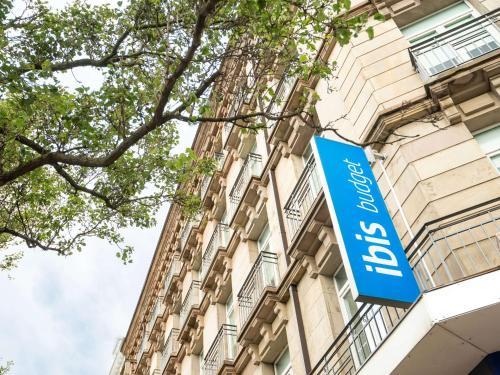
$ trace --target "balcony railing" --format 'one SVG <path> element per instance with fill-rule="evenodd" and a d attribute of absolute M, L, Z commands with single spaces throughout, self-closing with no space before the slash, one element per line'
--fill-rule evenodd
<path fill-rule="evenodd" d="M 197 216 L 186 222 L 181 232 L 180 239 L 180 248 L 183 249 L 186 243 L 190 233 L 193 226 L 198 226 L 201 220 L 202 216 L 203 215 L 199 214 Z"/>
<path fill-rule="evenodd" d="M 270 103 L 267 109 L 267 112 L 276 115 L 281 115 L 283 111 L 284 105 L 285 107 L 287 97 L 289 96 L 292 89 L 296 81 L 295 77 L 288 76 L 284 76 L 278 84 L 275 96 Z M 272 127 L 275 125 L 276 121 L 272 121 L 271 125 Z"/>
<path fill-rule="evenodd" d="M 500 266 L 500 204 L 471 213 L 462 212 L 428 223 L 417 235 L 407 248 L 410 263 L 422 291 L 449 284 Z M 339 335 L 313 370 L 311 374 L 355 374 L 402 320 L 408 310 L 385 306 L 363 304 Z"/>
<path fill-rule="evenodd" d="M 238 294 L 238 301 L 241 323 L 243 326 L 248 319 L 253 309 L 259 300 L 266 287 L 277 287 L 279 284 L 278 259 L 275 253 L 266 252 L 262 251 L 259 255 L 257 259 L 249 273 Z"/>
<path fill-rule="evenodd" d="M 144 332 L 138 352 L 136 354 L 136 363 L 139 363 L 143 354 L 144 353 L 146 349 L 148 344 L 148 340 L 147 339 L 149 335 L 149 332 L 147 331 L 145 332 Z"/>
<path fill-rule="evenodd" d="M 169 291 L 174 276 L 179 276 L 181 268 L 181 263 L 179 257 L 180 256 L 174 256 L 170 264 L 165 280 L 164 286 L 165 294 Z"/>
<path fill-rule="evenodd" d="M 475 19 L 465 22 L 460 25 L 410 47 L 410 54 L 413 64 L 422 76 L 424 80 L 432 76 L 454 67 L 458 66 L 497 49 L 500 47 L 499 36 L 500 36 L 498 28 L 495 23 L 499 21 L 500 8 L 495 10 Z"/>
<path fill-rule="evenodd" d="M 229 197 L 229 210 L 228 217 L 231 221 L 233 217 L 247 187 L 250 180 L 253 176 L 260 176 L 262 169 L 262 159 L 261 155 L 253 153 L 249 153 L 243 165 L 231 190 Z"/>
<path fill-rule="evenodd" d="M 180 326 L 183 326 L 190 312 L 191 308 L 198 306 L 200 299 L 200 281 L 193 280 L 188 291 L 187 292 L 182 304 L 180 312 Z"/>
<path fill-rule="evenodd" d="M 166 340 L 162 350 L 160 365 L 161 372 L 163 373 L 166 367 L 171 356 L 176 354 L 179 346 L 178 339 L 179 330 L 175 328 L 172 328 Z"/>
<path fill-rule="evenodd" d="M 236 326 L 233 325 L 223 324 L 220 329 L 210 348 L 205 357 L 203 364 L 203 375 L 217 375 L 219 371 L 223 366 L 226 361 L 234 361 L 236 354 L 236 345 L 237 333 Z"/>
<path fill-rule="evenodd" d="M 225 248 L 228 244 L 230 236 L 230 228 L 226 224 L 218 223 L 215 228 L 211 238 L 204 252 L 202 260 L 201 269 L 201 281 L 203 282 L 206 276 L 215 255 L 216 255 L 217 249 L 221 247 Z"/>
<path fill-rule="evenodd" d="M 162 305 L 162 297 L 158 297 L 154 305 L 150 319 L 147 325 L 147 331 L 151 333 L 157 317 L 159 316 L 161 311 Z"/>
<path fill-rule="evenodd" d="M 290 238 L 293 238 L 307 215 L 316 198 L 321 190 L 321 184 L 319 178 L 318 172 L 314 158 L 310 158 L 305 167 L 295 187 L 289 197 L 284 207 L 284 210 Z"/>
<path fill-rule="evenodd" d="M 210 175 L 206 175 L 203 179 L 200 190 L 200 196 L 202 200 L 204 199 L 209 187 L 212 176 Z M 224 162 L 225 157 L 223 153 L 216 153 L 214 154 L 215 164 L 216 170 L 219 171 L 222 169 Z"/>
<path fill-rule="evenodd" d="M 243 101 L 238 95 L 235 95 L 227 116 L 229 118 L 234 117 L 238 112 Z M 223 147 L 225 145 L 234 126 L 235 125 L 231 122 L 226 122 L 223 127 L 222 132 L 222 143 Z"/>

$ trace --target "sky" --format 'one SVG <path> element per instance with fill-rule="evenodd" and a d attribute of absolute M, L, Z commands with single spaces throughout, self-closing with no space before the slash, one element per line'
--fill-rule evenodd
<path fill-rule="evenodd" d="M 163 207 L 157 216 L 157 226 L 146 230 L 128 229 L 123 232 L 126 242 L 136 249 L 132 265 L 123 265 L 115 255 L 116 249 L 100 239 L 89 239 L 83 252 L 67 257 L 62 257 L 35 249 L 27 249 L 18 269 L 9 273 L 12 279 L 5 273 L 0 273 L 0 365 L 11 359 L 15 364 L 9 375 L 89 375 L 108 374 L 113 360 L 113 350 L 117 339 L 125 335 L 142 288 L 160 233 L 168 207 Z M 68 86 L 77 84 L 75 78 L 90 86 L 100 79 L 85 70 L 74 71 L 75 79 L 69 74 L 65 79 Z M 180 130 L 182 137 L 177 151 L 182 151 L 191 146 L 196 127 L 186 126 Z M 66 2 L 59 0 L 49 0 L 51 6 L 58 7 Z M 100 3 L 104 1 L 94 0 L 90 3 Z"/>

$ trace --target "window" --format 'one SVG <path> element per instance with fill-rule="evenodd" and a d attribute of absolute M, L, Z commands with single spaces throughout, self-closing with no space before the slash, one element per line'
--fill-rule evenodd
<path fill-rule="evenodd" d="M 277 276 L 275 264 L 267 260 L 267 255 L 261 254 L 263 260 L 259 269 L 259 273 L 262 280 L 264 286 L 276 286 L 277 284 L 278 276 Z M 263 229 L 257 241 L 257 246 L 260 253 L 264 252 L 268 253 L 272 252 L 270 240 L 271 238 L 271 233 L 270 228 L 268 222 Z"/>
<path fill-rule="evenodd" d="M 227 299 L 225 307 L 226 311 L 226 324 L 231 325 L 236 327 L 236 319 L 234 306 L 234 302 L 232 292 Z M 227 336 L 227 359 L 234 359 L 236 352 L 236 335 L 230 331 Z"/>
<path fill-rule="evenodd" d="M 288 347 L 287 347 L 274 363 L 274 374 L 277 375 L 291 375 L 293 374 L 290 360 L 290 356 Z"/>
<path fill-rule="evenodd" d="M 316 167 L 314 167 L 308 176 L 308 184 L 309 188 L 305 194 L 304 198 L 309 199 L 314 199 L 319 191 L 321 187 L 319 176 Z M 314 157 L 310 143 L 305 150 L 302 156 L 302 161 L 305 169 L 308 165 L 314 158 Z"/>
<path fill-rule="evenodd" d="M 481 148 L 490 159 L 497 170 L 500 172 L 500 123 L 493 126 L 480 131 L 474 134 L 474 136 Z"/>
<path fill-rule="evenodd" d="M 257 244 L 259 252 L 270 252 L 270 240 L 271 234 L 269 226 L 269 224 L 266 224 L 261 233 L 258 239 Z"/>
<path fill-rule="evenodd" d="M 434 75 L 483 55 L 500 47 L 498 40 L 500 40 L 496 27 L 488 18 L 482 17 L 466 2 L 459 2 L 420 20 L 402 29 L 403 34 L 407 37 L 412 46 L 410 50 L 417 63 L 420 72 L 428 77 Z"/>
<path fill-rule="evenodd" d="M 350 341 L 351 351 L 355 367 L 358 368 L 362 365 L 376 347 L 387 335 L 384 322 L 380 314 L 376 314 L 377 306 L 363 312 L 363 317 L 354 321 L 352 325 L 352 333 L 350 336 Z M 338 297 L 340 301 L 341 312 L 346 324 L 351 321 L 362 305 L 354 300 L 345 269 L 342 265 L 334 276 L 334 280 Z"/>
<path fill-rule="evenodd" d="M 233 297 L 232 292 L 227 299 L 225 307 L 226 311 L 226 324 L 236 325 L 235 314 Z"/>

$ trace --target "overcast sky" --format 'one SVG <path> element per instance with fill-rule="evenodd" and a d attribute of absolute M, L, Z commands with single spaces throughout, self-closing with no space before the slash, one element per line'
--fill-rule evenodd
<path fill-rule="evenodd" d="M 15 279 L 9 280 L 6 273 L 0 273 L 0 364 L 12 359 L 16 363 L 10 375 L 92 375 L 107 374 L 113 361 L 112 351 L 118 338 L 125 335 L 139 296 L 160 232 L 167 210 L 165 206 L 159 214 L 157 227 L 146 230 L 129 229 L 123 232 L 127 242 L 136 248 L 133 264 L 124 266 L 115 256 L 116 250 L 105 242 L 97 239 L 89 240 L 86 249 L 81 253 L 65 258 L 35 250 L 28 249 L 17 270 L 10 273 Z M 185 126 L 180 132 L 182 138 L 178 149 L 182 151 L 191 145 L 196 128 Z M 77 79 L 91 85 L 100 79 L 84 70 L 74 72 Z M 49 0 L 50 4 L 56 7 L 66 2 Z M 67 76 L 67 85 L 76 84 L 73 77 Z M 104 1 L 90 1 L 96 3 Z"/>

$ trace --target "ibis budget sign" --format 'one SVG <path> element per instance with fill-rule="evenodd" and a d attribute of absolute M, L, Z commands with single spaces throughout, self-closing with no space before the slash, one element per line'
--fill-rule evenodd
<path fill-rule="evenodd" d="M 345 269 L 351 284 L 353 296 L 358 301 L 403 307 L 411 305 L 417 298 L 420 292 L 400 241 L 363 149 L 357 146 L 318 137 L 313 137 L 312 146 L 323 188 L 332 219 Z"/>

